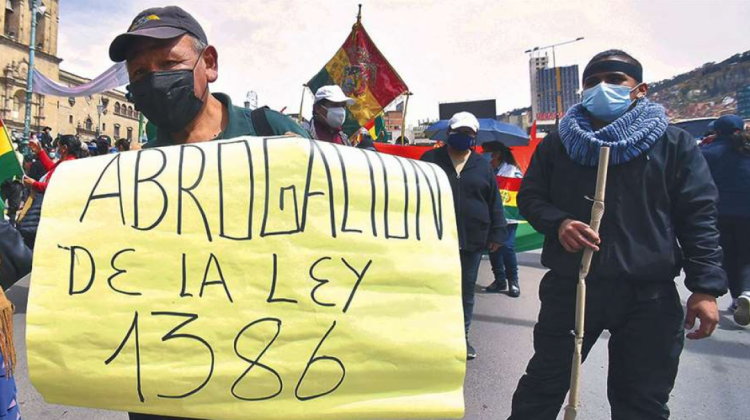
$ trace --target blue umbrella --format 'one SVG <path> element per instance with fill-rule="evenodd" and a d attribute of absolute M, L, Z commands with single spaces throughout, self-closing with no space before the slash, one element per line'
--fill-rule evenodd
<path fill-rule="evenodd" d="M 477 136 L 477 145 L 494 141 L 501 142 L 507 146 L 523 146 L 528 145 L 529 138 L 527 134 L 518 126 L 497 121 L 493 119 L 478 119 L 480 126 Z M 431 139 L 435 140 L 446 141 L 448 128 L 449 127 L 448 120 L 442 120 L 433 124 L 424 131 L 429 134 Z"/>

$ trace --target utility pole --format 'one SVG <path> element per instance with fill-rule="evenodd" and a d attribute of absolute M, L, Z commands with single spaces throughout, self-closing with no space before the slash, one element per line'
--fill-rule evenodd
<path fill-rule="evenodd" d="M 556 65 L 556 60 L 555 47 L 573 43 L 583 40 L 585 37 L 579 37 L 575 39 L 542 47 L 535 47 L 527 50 L 523 53 L 533 54 L 535 52 L 551 48 L 553 57 L 553 67 L 555 70 L 556 90 L 555 113 L 556 118 L 555 119 L 557 126 L 559 123 L 559 117 L 562 106 L 561 77 L 561 71 Z M 533 102 L 537 98 L 532 98 Z"/>
<path fill-rule="evenodd" d="M 29 57 L 26 92 L 25 115 L 23 138 L 23 143 L 26 144 L 30 139 L 33 92 L 32 91 L 33 79 L 34 61 L 36 45 L 36 35 L 37 13 L 41 10 L 37 6 L 39 0 L 31 0 L 31 12 L 32 16 L 31 27 L 31 31 L 29 43 Z"/>

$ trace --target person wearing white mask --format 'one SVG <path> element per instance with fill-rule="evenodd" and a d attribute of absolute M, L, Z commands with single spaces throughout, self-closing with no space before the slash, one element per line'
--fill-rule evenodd
<path fill-rule="evenodd" d="M 313 116 L 308 130 L 312 138 L 323 141 L 349 146 L 352 146 L 346 134 L 342 130 L 346 117 L 346 106 L 354 104 L 355 100 L 346 96 L 342 90 L 338 85 L 320 86 L 315 95 L 315 99 L 313 107 Z"/>

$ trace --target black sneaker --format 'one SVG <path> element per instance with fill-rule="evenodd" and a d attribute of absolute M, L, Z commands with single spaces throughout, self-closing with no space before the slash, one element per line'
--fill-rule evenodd
<path fill-rule="evenodd" d="M 500 282 L 500 281 L 495 280 L 491 285 L 486 288 L 485 287 L 485 292 L 490 293 L 499 293 L 507 289 L 507 282 L 505 281 Z"/>
<path fill-rule="evenodd" d="M 512 281 L 510 282 L 510 286 L 508 294 L 511 297 L 516 298 L 520 296 L 521 290 L 520 292 L 520 287 L 517 280 L 516 281 Z"/>
<path fill-rule="evenodd" d="M 475 350 L 468 342 L 466 343 L 467 349 L 467 360 L 471 360 L 475 359 L 477 355 Z"/>

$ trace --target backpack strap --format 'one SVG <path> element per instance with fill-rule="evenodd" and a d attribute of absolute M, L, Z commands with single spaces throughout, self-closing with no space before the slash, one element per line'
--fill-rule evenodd
<path fill-rule="evenodd" d="M 275 131 L 271 126 L 268 120 L 266 113 L 269 109 L 267 105 L 253 110 L 250 114 L 251 120 L 257 136 L 265 137 L 266 136 L 272 136 L 276 135 Z"/>

